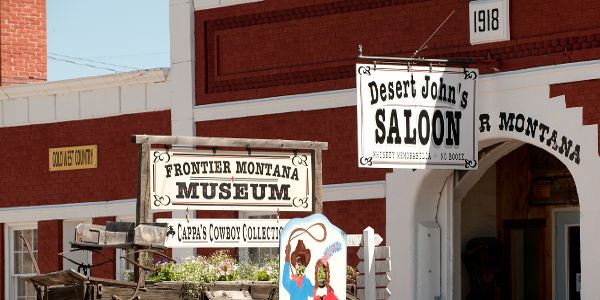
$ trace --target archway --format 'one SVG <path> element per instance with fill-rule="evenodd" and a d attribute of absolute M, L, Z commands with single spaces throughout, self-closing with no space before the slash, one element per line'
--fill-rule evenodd
<path fill-rule="evenodd" d="M 434 170 L 395 170 L 386 178 L 387 216 L 387 231 L 397 233 L 388 235 L 388 242 L 393 248 L 394 253 L 402 253 L 401 257 L 395 256 L 395 266 L 392 278 L 392 294 L 401 297 L 416 299 L 439 295 L 449 299 L 460 299 L 460 247 L 454 242 L 460 234 L 460 213 L 455 210 L 454 204 L 469 191 L 486 170 L 500 158 L 523 144 L 529 144 L 545 150 L 564 164 L 574 179 L 579 197 L 581 224 L 582 300 L 600 294 L 600 286 L 594 283 L 594 278 L 600 278 L 600 258 L 595 255 L 600 249 L 600 242 L 595 239 L 594 230 L 600 226 L 600 202 L 594 200 L 600 190 L 592 177 L 600 166 L 598 154 L 598 135 L 596 126 L 583 126 L 580 108 L 566 109 L 564 97 L 548 98 L 549 92 L 548 84 L 512 90 L 503 86 L 496 89 L 489 87 L 480 93 L 479 115 L 480 127 L 479 140 L 480 158 L 478 171 L 469 172 L 458 180 L 452 171 Z M 419 244 L 419 226 L 428 222 L 435 224 L 439 232 L 439 257 L 423 258 L 422 250 L 428 247 Z M 536 133 L 526 131 L 528 122 L 533 124 L 537 121 Z M 436 260 L 438 275 L 419 275 L 435 269 Z M 422 291 L 433 291 L 425 296 Z M 543 131 L 537 130 L 543 123 Z"/>
<path fill-rule="evenodd" d="M 475 185 L 461 199 L 455 198 L 460 204 L 460 241 L 462 274 L 461 279 L 462 299 L 539 299 L 549 299 L 551 295 L 556 295 L 557 299 L 580 299 L 575 278 L 580 273 L 579 222 L 579 207 L 573 179 L 564 164 L 544 150 L 526 143 L 505 155 L 488 168 Z M 462 173 L 459 182 L 472 176 Z M 553 283 L 556 284 L 556 293 L 553 292 Z M 460 189 L 457 184 L 456 195 Z"/>

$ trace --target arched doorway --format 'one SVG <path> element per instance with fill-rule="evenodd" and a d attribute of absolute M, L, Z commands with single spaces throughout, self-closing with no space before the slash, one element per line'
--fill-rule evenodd
<path fill-rule="evenodd" d="M 461 276 L 461 299 L 553 299 L 552 295 L 556 295 L 556 299 L 580 299 L 580 285 L 577 280 L 581 275 L 579 228 L 579 202 L 573 178 L 565 165 L 545 150 L 527 144 L 514 149 L 491 165 L 462 199 L 460 217 L 462 265 Z M 458 180 L 468 179 L 467 173 L 458 173 Z"/>
<path fill-rule="evenodd" d="M 435 298 L 462 299 L 461 276 L 461 201 L 490 167 L 494 166 L 498 160 L 524 144 L 530 144 L 547 152 L 565 165 L 574 180 L 579 201 L 581 264 L 581 299 L 594 299 L 600 292 L 600 286 L 595 282 L 600 276 L 600 241 L 597 237 L 597 231 L 600 226 L 600 203 L 597 199 L 600 192 L 600 186 L 596 178 L 600 165 L 598 153 L 598 130 L 596 126 L 583 126 L 581 108 L 566 108 L 563 96 L 549 99 L 549 85 L 563 80 L 572 81 L 571 77 L 558 80 L 541 70 L 527 73 L 501 74 L 482 79 L 480 83 L 477 121 L 490 120 L 489 124 L 479 124 L 479 145 L 480 155 L 478 169 L 461 175 L 449 170 L 415 170 L 395 169 L 386 177 L 386 231 L 392 233 L 386 236 L 386 243 L 392 247 L 394 266 L 389 287 L 393 295 L 401 299 L 430 299 Z M 529 118 L 550 128 L 542 135 L 540 130 L 532 133 L 524 126 Z M 577 156 L 565 155 L 565 149 L 561 150 L 562 137 L 571 142 L 574 150 L 577 145 Z M 430 224 L 439 238 L 427 242 L 427 232 L 424 239 L 420 228 Z M 513 130 L 511 126 L 499 126 L 503 121 L 512 117 L 517 122 Z M 523 77 L 539 76 L 538 81 L 526 81 Z M 430 256 L 423 256 L 424 251 Z"/>

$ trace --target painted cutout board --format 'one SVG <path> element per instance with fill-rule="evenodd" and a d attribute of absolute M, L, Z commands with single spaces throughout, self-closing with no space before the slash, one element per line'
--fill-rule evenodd
<path fill-rule="evenodd" d="M 291 219 L 280 234 L 280 260 L 279 299 L 284 300 L 346 300 L 347 235 L 332 223 L 322 214 L 316 214 L 303 218 Z"/>

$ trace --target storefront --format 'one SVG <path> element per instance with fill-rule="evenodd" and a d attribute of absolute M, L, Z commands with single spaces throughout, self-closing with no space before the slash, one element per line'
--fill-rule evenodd
<path fill-rule="evenodd" d="M 600 4 L 590 0 L 575 6 L 569 1 L 510 2 L 509 37 L 492 42 L 470 43 L 469 4 L 452 1 L 299 1 L 214 1 L 170 0 L 171 68 L 46 84 L 3 87 L 0 136 L 7 142 L 3 164 L 0 221 L 4 226 L 3 293 L 6 299 L 15 299 L 22 275 L 33 271 L 27 263 L 21 263 L 25 252 L 14 240 L 20 232 L 34 243 L 44 273 L 71 266 L 55 255 L 68 248 L 69 236 L 77 223 L 133 219 L 136 191 L 137 150 L 129 138 L 133 134 L 148 134 L 326 141 L 330 146 L 323 154 L 323 213 L 346 233 L 358 233 L 370 225 L 392 248 L 391 299 L 466 299 L 469 294 L 485 291 L 487 299 L 593 299 L 599 293 L 600 261 L 595 255 L 600 249 L 595 232 L 600 226 L 600 206 L 594 199 L 600 191 L 594 177 L 598 169 L 598 109 L 600 85 L 600 21 L 594 14 Z M 419 48 L 418 56 L 430 58 L 474 58 L 479 62 L 468 66 L 479 69 L 474 132 L 478 146 L 476 170 L 430 170 L 361 168 L 358 161 L 356 68 L 358 44 L 369 54 L 409 58 Z M 49 149 L 97 145 L 97 168 L 51 171 Z M 196 218 L 273 218 L 272 212 L 198 211 Z M 118 277 L 125 265 L 109 264 L 96 268 L 95 275 Z M 174 249 L 175 258 L 207 252 L 203 249 Z M 238 251 L 240 258 L 276 250 L 249 248 Z M 357 264 L 355 249 L 348 250 L 348 264 Z M 80 258 L 94 264 L 103 259 L 95 256 Z M 57 153 L 56 168 L 65 163 Z M 302 214 L 282 213 L 281 219 Z M 182 212 L 173 212 L 173 217 L 186 217 Z M 481 273 L 479 282 L 469 277 Z M 425 48 L 420 47 L 435 32 Z M 477 255 L 488 255 L 483 263 Z"/>
<path fill-rule="evenodd" d="M 595 63 L 554 66 L 556 73 L 550 74 L 542 68 L 481 77 L 480 86 L 479 133 L 479 167 L 477 171 L 459 172 L 396 170 L 388 176 L 386 183 L 407 184 L 415 188 L 387 192 L 387 197 L 404 201 L 388 201 L 387 220 L 387 228 L 408 228 L 405 237 L 416 234 L 416 243 L 407 243 L 402 234 L 388 237 L 388 242 L 401 248 L 407 254 L 399 258 L 406 268 L 396 269 L 393 275 L 400 285 L 396 291 L 408 297 L 424 297 L 442 295 L 465 296 L 472 290 L 464 261 L 470 253 L 467 244 L 471 239 L 479 237 L 496 237 L 499 245 L 485 245 L 501 253 L 496 264 L 487 264 L 486 276 L 495 276 L 497 292 L 508 299 L 552 299 L 577 299 L 579 288 L 583 286 L 585 295 L 586 277 L 596 277 L 592 264 L 596 245 L 593 229 L 586 232 L 586 227 L 595 228 L 595 218 L 584 218 L 594 214 L 594 181 L 590 178 L 597 167 L 597 127 L 582 125 L 581 109 L 565 107 L 565 99 L 574 94 L 565 91 L 564 80 L 591 75 L 585 72 L 593 70 Z M 419 238 L 432 222 L 441 242 Z M 430 257 L 423 257 L 421 249 L 439 244 L 439 251 L 429 252 Z M 403 294 L 412 286 L 418 286 L 414 294 Z M 524 78 L 530 76 L 537 79 L 531 86 Z M 537 130 L 528 130 L 526 125 L 536 122 Z M 429 275 L 429 267 L 442 278 Z M 571 298 L 560 298 L 568 293 Z M 434 263 L 420 264 L 423 260 Z M 514 124 L 509 116 L 513 113 Z M 582 286 L 575 280 L 580 278 Z M 460 265 L 452 262 L 461 261 Z"/>
<path fill-rule="evenodd" d="M 324 155 L 324 187 L 352 186 L 334 202 L 325 200 L 323 212 L 347 232 L 369 225 L 384 234 L 386 243 L 392 247 L 393 266 L 391 290 L 393 299 L 466 299 L 469 294 L 485 299 L 592 299 L 596 293 L 597 261 L 594 254 L 598 245 L 594 236 L 598 211 L 593 198 L 597 191 L 593 177 L 598 166 L 598 141 L 596 104 L 600 66 L 597 37 L 599 24 L 588 12 L 598 7 L 596 3 L 583 3 L 575 7 L 567 1 L 518 3 L 498 0 L 503 7 L 482 9 L 481 19 L 470 19 L 469 3 L 456 4 L 450 1 L 318 1 L 313 3 L 260 1 L 241 5 L 196 5 L 196 105 L 194 112 L 197 135 L 305 139 L 329 142 L 330 148 Z M 356 51 L 360 43 L 369 55 L 412 57 L 419 48 L 417 57 L 436 58 L 472 58 L 479 62 L 468 66 L 479 69 L 475 125 L 478 147 L 478 167 L 473 171 L 390 169 L 359 169 L 356 140 L 356 99 Z M 373 194 L 357 196 L 361 186 L 375 187 L 383 183 L 385 205 L 378 206 Z M 473 37 L 469 31 L 479 32 L 502 27 L 502 35 Z M 384 229 L 373 219 L 373 214 L 386 217 Z"/>

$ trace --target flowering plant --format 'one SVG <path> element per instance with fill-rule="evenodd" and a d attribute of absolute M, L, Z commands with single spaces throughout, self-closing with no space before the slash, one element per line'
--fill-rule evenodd
<path fill-rule="evenodd" d="M 173 281 L 175 277 L 175 264 L 172 262 L 160 261 L 155 265 L 156 271 L 152 273 L 148 279 L 151 281 Z"/>
<path fill-rule="evenodd" d="M 357 277 L 359 273 L 356 269 L 351 266 L 348 265 L 347 267 L 346 278 L 346 283 L 349 284 L 356 284 Z"/>
<path fill-rule="evenodd" d="M 279 261 L 277 256 L 265 257 L 257 262 L 248 261 L 246 262 L 238 262 L 228 251 L 218 251 L 207 257 L 203 256 L 188 257 L 177 263 L 161 261 L 157 261 L 154 265 L 156 269 L 148 278 L 152 281 L 175 281 L 196 284 L 210 283 L 216 281 L 233 281 L 238 280 L 261 281 L 267 281 L 278 280 L 279 270 Z"/>

